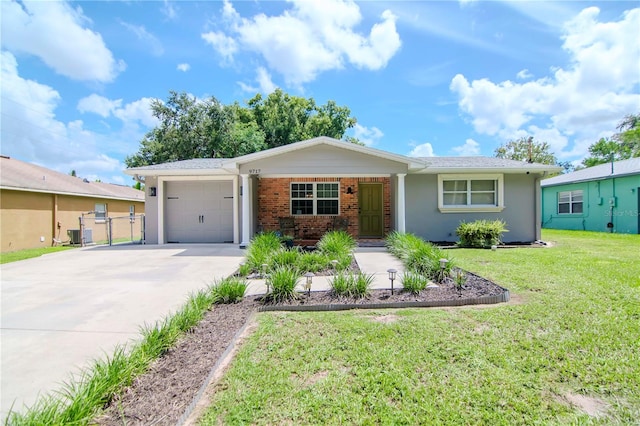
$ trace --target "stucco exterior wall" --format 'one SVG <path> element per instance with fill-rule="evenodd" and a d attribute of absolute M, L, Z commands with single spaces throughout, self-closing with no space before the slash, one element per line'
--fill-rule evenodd
<path fill-rule="evenodd" d="M 275 231 L 280 229 L 279 218 L 292 216 L 290 209 L 290 183 L 295 182 L 339 182 L 339 189 L 340 197 L 339 206 L 340 216 L 347 218 L 349 222 L 348 229 L 349 234 L 355 238 L 359 238 L 358 211 L 358 183 L 381 183 L 383 187 L 383 208 L 384 234 L 388 233 L 391 226 L 391 212 L 390 181 L 389 177 L 372 178 L 361 178 L 262 178 L 257 180 L 258 202 L 256 208 L 258 212 L 258 228 L 267 231 Z M 334 216 L 325 215 L 309 216 L 294 216 L 297 229 L 295 238 L 301 240 L 315 240 L 320 238 L 327 230 L 331 229 Z M 348 187 L 352 187 L 352 194 L 347 193 Z"/>
<path fill-rule="evenodd" d="M 53 238 L 63 241 L 68 240 L 67 231 L 71 229 L 80 229 L 79 218 L 82 214 L 94 210 L 96 203 L 107 204 L 107 215 L 111 217 L 128 216 L 130 205 L 134 206 L 136 215 L 144 213 L 144 203 L 136 201 L 128 201 L 22 191 L 1 190 L 0 220 L 1 236 L 1 251 L 5 252 L 31 248 L 48 247 L 53 244 Z M 92 215 L 86 215 L 86 228 L 92 229 L 93 241 L 107 240 L 106 223 L 95 223 Z M 130 224 L 128 219 L 120 220 L 114 220 L 113 233 L 114 238 L 128 237 L 130 233 Z"/>
<path fill-rule="evenodd" d="M 536 240 L 535 219 L 536 202 L 535 197 L 535 176 L 523 174 L 504 174 L 504 202 L 505 208 L 500 212 L 441 213 L 438 208 L 438 192 L 437 175 L 417 174 L 405 176 L 406 195 L 406 232 L 415 234 L 427 240 L 437 242 L 454 242 L 459 240 L 454 231 L 462 221 L 488 220 L 501 219 L 505 221 L 509 231 L 503 235 L 503 242 L 528 242 Z"/>
<path fill-rule="evenodd" d="M 639 216 L 640 204 L 640 176 L 636 175 L 585 182 L 574 183 L 547 187 L 542 187 L 542 220 L 544 228 L 636 234 L 640 234 L 640 220 Z M 583 212 L 578 214 L 558 214 L 558 192 L 583 190 Z M 612 223 L 614 227 L 608 228 L 607 223 Z"/>

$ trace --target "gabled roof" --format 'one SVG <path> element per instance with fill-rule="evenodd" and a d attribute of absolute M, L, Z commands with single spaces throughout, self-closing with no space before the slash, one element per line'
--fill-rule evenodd
<path fill-rule="evenodd" d="M 51 170 L 37 165 L 4 156 L 0 158 L 0 188 L 19 191 L 53 193 L 78 196 L 135 201 L 144 201 L 145 197 L 144 191 L 137 190 L 131 187 L 98 182 L 89 182 L 82 179 Z"/>
<path fill-rule="evenodd" d="M 545 187 L 548 186 L 588 181 L 599 180 L 614 177 L 619 177 L 631 175 L 640 175 L 640 157 L 614 162 L 613 165 L 609 163 L 599 165 L 557 176 L 541 181 L 541 186 Z"/>
<path fill-rule="evenodd" d="M 405 156 L 336 139 L 324 136 L 314 138 L 270 149 L 249 154 L 229 160 L 225 164 L 225 168 L 237 167 L 236 165 L 271 157 L 319 145 L 327 145 L 389 160 L 407 164 L 410 169 L 420 169 L 424 167 L 424 162 L 415 158 Z"/>
<path fill-rule="evenodd" d="M 557 172 L 561 170 L 559 166 L 534 163 L 493 157 L 471 156 L 469 157 L 421 157 L 420 159 L 426 163 L 426 169 L 421 172 L 424 173 L 461 172 L 459 171 L 484 173 L 489 172 L 518 172 L 522 173 L 531 172 L 535 173 L 546 172 Z"/>

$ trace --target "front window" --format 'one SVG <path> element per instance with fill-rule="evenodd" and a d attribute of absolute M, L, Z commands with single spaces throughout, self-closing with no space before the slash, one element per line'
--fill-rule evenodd
<path fill-rule="evenodd" d="M 558 193 L 558 214 L 581 214 L 583 211 L 583 190 L 575 190 L 573 191 L 566 191 Z"/>
<path fill-rule="evenodd" d="M 438 192 L 439 203 L 439 209 L 443 212 L 470 211 L 500 211 L 503 207 L 502 203 L 503 181 L 502 175 L 438 175 L 439 193 Z"/>
<path fill-rule="evenodd" d="M 292 215 L 338 215 L 339 211 L 339 183 L 291 183 L 291 211 Z"/>
<path fill-rule="evenodd" d="M 107 214 L 107 205 L 103 203 L 96 203 L 95 206 L 95 218 L 96 222 L 103 222 L 106 220 Z"/>

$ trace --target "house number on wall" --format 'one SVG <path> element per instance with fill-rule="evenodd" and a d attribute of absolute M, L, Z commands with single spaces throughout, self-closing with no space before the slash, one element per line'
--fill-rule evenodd
<path fill-rule="evenodd" d="M 249 169 L 249 174 L 259 174 L 261 171 L 261 169 Z"/>

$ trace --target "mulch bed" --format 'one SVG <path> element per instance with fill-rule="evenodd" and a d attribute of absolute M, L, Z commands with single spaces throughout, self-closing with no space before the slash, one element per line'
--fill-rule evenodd
<path fill-rule="evenodd" d="M 386 304 L 396 302 L 438 302 L 463 300 L 503 294 L 505 289 L 477 275 L 467 273 L 467 281 L 461 292 L 456 289 L 452 281 L 423 291 L 418 295 L 396 290 L 392 296 L 390 290 L 373 290 L 368 298 L 356 299 L 337 298 L 329 292 L 311 292 L 310 297 L 305 293 L 295 300 L 277 305 L 270 303 L 263 303 L 260 296 L 247 297 L 241 303 L 230 305 L 219 305 L 207 313 L 199 325 L 181 339 L 176 346 L 155 362 L 147 373 L 137 378 L 131 387 L 127 388 L 122 395 L 116 397 L 102 415 L 94 421 L 97 425 L 175 425 L 181 418 L 206 380 L 213 367 L 219 360 L 252 313 L 261 307 L 271 309 L 280 307 L 334 305 L 346 304 L 363 305 Z"/>

